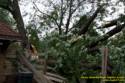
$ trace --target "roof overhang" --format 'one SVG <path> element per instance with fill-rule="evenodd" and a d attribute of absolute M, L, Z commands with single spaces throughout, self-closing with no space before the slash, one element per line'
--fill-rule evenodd
<path fill-rule="evenodd" d="M 22 41 L 22 36 L 20 35 L 21 34 L 12 29 L 12 27 L 6 23 L 0 21 L 0 39 L 3 40 L 16 41 Z"/>
<path fill-rule="evenodd" d="M 19 36 L 12 36 L 0 35 L 0 39 L 3 40 L 15 41 L 20 42 L 22 41 L 22 38 Z"/>

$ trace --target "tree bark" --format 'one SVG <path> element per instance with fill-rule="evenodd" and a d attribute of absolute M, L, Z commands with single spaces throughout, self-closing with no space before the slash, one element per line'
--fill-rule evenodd
<path fill-rule="evenodd" d="M 36 83 L 54 83 L 52 82 L 46 78 L 46 76 L 42 73 L 38 72 L 33 66 L 27 59 L 23 54 L 22 56 L 20 52 L 18 55 L 20 62 L 24 64 L 29 70 L 33 72 L 34 76 L 33 75 L 34 79 L 38 82 Z"/>
<path fill-rule="evenodd" d="M 103 6 L 99 6 L 95 12 L 90 18 L 87 22 L 85 26 L 82 26 L 82 28 L 78 34 L 80 35 L 85 34 L 88 30 L 91 24 L 97 16 L 98 14 L 101 10 Z"/>
<path fill-rule="evenodd" d="M 70 4 L 68 5 L 70 5 L 69 10 L 69 15 L 67 19 L 67 22 L 65 27 L 66 29 L 65 34 L 67 34 L 69 29 L 70 22 L 73 12 L 72 14 L 72 10 L 73 0 L 70 0 Z"/>
<path fill-rule="evenodd" d="M 118 25 L 117 24 L 118 19 L 114 20 L 110 21 L 112 22 L 106 24 L 102 26 L 97 28 L 98 29 L 102 29 L 114 26 L 114 25 Z"/>
<path fill-rule="evenodd" d="M 26 31 L 24 25 L 23 19 L 21 15 L 20 8 L 18 2 L 18 0 L 13 0 L 11 7 L 12 5 L 12 12 L 11 12 L 15 20 L 16 20 L 17 26 L 18 29 L 20 34 L 21 34 L 22 38 L 22 43 L 24 48 L 28 48 L 28 39 L 26 35 Z"/>
<path fill-rule="evenodd" d="M 124 24 L 117 26 L 115 26 L 117 27 L 113 29 L 108 32 L 100 38 L 95 41 L 91 42 L 90 44 L 86 45 L 87 48 L 91 48 L 96 46 L 99 42 L 102 42 L 106 40 L 110 37 L 121 31 L 125 26 L 125 22 Z"/>
<path fill-rule="evenodd" d="M 62 33 L 62 28 L 61 27 L 63 23 L 64 14 L 63 7 L 63 0 L 61 0 L 61 7 L 60 18 L 60 22 L 58 27 L 59 31 L 60 36 Z"/>

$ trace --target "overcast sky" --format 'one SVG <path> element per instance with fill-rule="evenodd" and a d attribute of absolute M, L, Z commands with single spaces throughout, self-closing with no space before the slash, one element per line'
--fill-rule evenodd
<path fill-rule="evenodd" d="M 33 10 L 33 5 L 32 0 L 21 0 L 20 5 L 20 7 L 23 18 L 25 25 L 29 24 L 28 23 L 29 20 L 30 22 L 35 12 L 34 8 Z M 124 14 L 124 8 L 123 4 L 120 3 L 119 5 L 112 5 L 116 8 L 117 12 L 116 12 L 111 15 L 108 15 L 105 19 L 104 17 L 105 22 L 107 22 L 118 17 L 119 14 Z M 44 5 L 42 4 L 47 2 L 44 0 L 38 0 L 38 2 L 36 2 L 37 5 L 40 10 L 46 13 L 47 10 L 49 10 L 49 8 L 44 6 Z M 109 6 L 107 10 L 109 10 L 109 12 L 112 12 L 111 8 Z M 112 4 L 116 2 L 118 0 L 111 0 L 113 1 Z M 55 1 L 58 3 L 59 0 L 52 0 Z M 98 22 L 98 24 L 101 24 L 103 22 Z M 36 19 L 34 20 L 38 20 L 40 19 Z"/>
<path fill-rule="evenodd" d="M 35 11 L 34 11 L 32 2 L 31 1 L 33 0 L 21 0 L 20 5 L 21 12 L 23 16 L 23 18 L 26 24 L 28 20 L 29 21 L 31 19 L 30 16 L 34 15 Z M 109 15 L 106 19 L 105 17 L 105 20 L 110 20 L 117 17 L 119 13 L 124 13 L 123 4 L 119 4 L 119 6 L 115 5 L 115 6 L 117 10 L 117 13 L 116 11 L 113 15 Z M 41 11 L 45 12 L 47 12 L 45 11 L 50 9 L 46 7 L 42 4 L 45 3 L 45 0 L 41 0 L 37 3 L 36 3 L 38 7 Z M 111 12 L 113 11 L 109 8 L 107 9 Z M 111 0 L 114 1 L 115 4 L 116 0 L 115 0 Z M 113 4 L 113 3 L 112 2 L 112 4 Z"/>

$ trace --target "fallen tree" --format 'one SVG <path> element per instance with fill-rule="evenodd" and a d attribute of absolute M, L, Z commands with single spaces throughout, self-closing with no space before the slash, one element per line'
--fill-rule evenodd
<path fill-rule="evenodd" d="M 50 81 L 50 79 L 49 81 L 45 75 L 37 71 L 34 67 L 27 59 L 24 54 L 23 56 L 21 53 L 17 53 L 18 55 L 17 56 L 19 57 L 20 63 L 21 63 L 25 66 L 33 73 L 33 77 L 37 82 L 38 83 L 54 83 Z"/>

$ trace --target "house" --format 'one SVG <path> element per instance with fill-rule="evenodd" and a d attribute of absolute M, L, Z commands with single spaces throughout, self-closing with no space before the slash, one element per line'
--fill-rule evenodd
<path fill-rule="evenodd" d="M 13 45 L 12 47 L 12 44 L 16 43 L 14 42 L 19 42 L 23 41 L 21 39 L 21 35 L 17 32 L 12 29 L 11 26 L 10 26 L 6 23 L 0 21 L 0 83 L 21 83 L 18 81 L 23 79 L 21 78 L 22 77 L 18 78 L 19 74 L 18 76 L 18 68 L 16 64 L 18 63 L 13 61 L 16 61 L 16 51 L 17 47 Z M 20 77 L 22 75 L 21 73 Z"/>
<path fill-rule="evenodd" d="M 21 41 L 21 37 L 20 34 L 11 29 L 11 27 L 5 23 L 4 22 L 0 22 L 0 52 L 3 53 L 7 48 L 10 44 L 11 42 L 16 41 Z"/>

